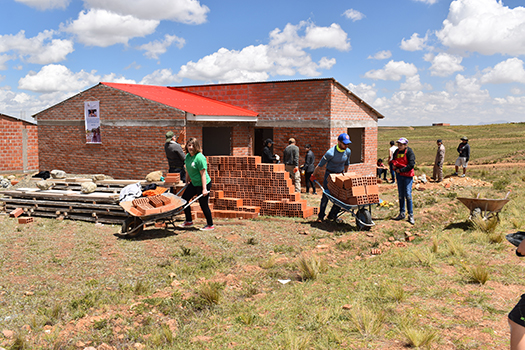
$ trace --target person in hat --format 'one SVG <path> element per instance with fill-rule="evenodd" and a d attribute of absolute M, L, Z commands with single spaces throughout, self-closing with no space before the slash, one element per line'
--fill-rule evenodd
<path fill-rule="evenodd" d="M 166 139 L 164 147 L 166 156 L 168 161 L 169 167 L 168 173 L 179 173 L 181 181 L 185 182 L 185 175 L 184 162 L 186 157 L 180 144 L 178 144 L 174 138 L 174 132 L 168 131 L 166 134 Z"/>
<path fill-rule="evenodd" d="M 283 156 L 283 161 L 285 165 L 285 170 L 289 173 L 291 178 L 294 182 L 295 188 L 295 192 L 301 193 L 301 177 L 299 171 L 299 148 L 296 144 L 296 140 L 293 138 L 289 138 L 289 145 L 284 149 Z"/>
<path fill-rule="evenodd" d="M 443 144 L 441 139 L 438 139 L 436 143 L 437 143 L 437 151 L 435 159 L 435 161 L 433 169 L 433 174 L 432 179 L 436 181 L 437 182 L 442 182 L 443 180 L 443 167 L 445 156 L 445 147 Z"/>
<path fill-rule="evenodd" d="M 461 177 L 465 177 L 466 171 L 466 170 L 470 156 L 470 150 L 471 152 L 470 146 L 468 143 L 468 137 L 464 136 L 460 138 L 461 142 L 458 147 L 456 151 L 460 154 L 456 160 L 455 165 L 455 171 L 454 175 L 458 176 L 458 172 L 460 165 L 463 169 L 463 173 L 459 176 Z"/>
<path fill-rule="evenodd" d="M 320 174 L 321 168 L 326 166 L 326 170 L 323 177 L 323 186 L 326 190 L 328 183 L 328 176 L 333 173 L 340 173 L 347 172 L 350 162 L 351 151 L 349 145 L 351 142 L 349 135 L 345 133 L 338 135 L 337 145 L 329 149 L 322 158 L 314 170 L 313 180 L 315 180 L 316 174 Z M 318 216 L 318 221 L 324 221 L 326 208 L 329 200 L 327 196 L 323 193 L 320 204 Z M 328 215 L 328 220 L 336 220 L 340 209 L 337 205 L 334 204 L 331 209 Z"/>
<path fill-rule="evenodd" d="M 393 159 L 391 162 L 395 170 L 398 190 L 400 211 L 398 216 L 392 220 L 401 220 L 405 219 L 405 200 L 406 202 L 406 208 L 408 212 L 408 222 L 413 225 L 415 224 L 413 213 L 412 190 L 413 178 L 415 174 L 414 170 L 415 162 L 415 155 L 411 148 L 408 145 L 408 140 L 403 137 L 397 141 L 398 149 L 394 152 Z"/>
<path fill-rule="evenodd" d="M 273 143 L 272 139 L 267 138 L 264 142 L 264 146 L 262 156 L 262 160 L 261 158 L 262 163 L 271 163 L 269 164 L 275 163 L 279 160 L 277 155 L 274 155 L 272 151 L 272 147 Z"/>

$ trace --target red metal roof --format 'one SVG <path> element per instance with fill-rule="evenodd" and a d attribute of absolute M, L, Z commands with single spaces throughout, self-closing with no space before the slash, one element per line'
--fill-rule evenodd
<path fill-rule="evenodd" d="M 258 113 L 250 110 L 238 107 L 222 102 L 171 87 L 134 84 L 109 83 L 103 82 L 101 84 L 123 91 L 175 108 L 191 113 L 197 116 L 247 116 L 256 117 Z"/>

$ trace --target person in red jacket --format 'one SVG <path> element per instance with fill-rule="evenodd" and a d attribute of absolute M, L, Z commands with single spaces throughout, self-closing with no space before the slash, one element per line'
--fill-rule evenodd
<path fill-rule="evenodd" d="M 392 164 L 396 175 L 399 199 L 400 213 L 394 220 L 401 220 L 405 219 L 405 200 L 408 213 L 408 222 L 413 225 L 415 224 L 413 213 L 412 191 L 413 177 L 414 177 L 415 155 L 411 148 L 408 147 L 408 140 L 405 138 L 401 138 L 397 141 L 398 149 L 393 153 L 393 158 L 390 163 Z"/>

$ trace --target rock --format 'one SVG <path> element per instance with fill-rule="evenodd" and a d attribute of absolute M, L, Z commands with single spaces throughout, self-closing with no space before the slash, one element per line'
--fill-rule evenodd
<path fill-rule="evenodd" d="M 2 332 L 5 337 L 9 339 L 14 337 L 15 334 L 14 331 L 8 330 L 3 330 Z"/>
<path fill-rule="evenodd" d="M 64 179 L 66 178 L 66 174 L 65 171 L 59 170 L 52 170 L 50 173 L 51 177 L 55 179 Z"/>
<path fill-rule="evenodd" d="M 352 307 L 350 304 L 346 304 L 341 307 L 345 310 L 349 310 L 353 308 Z"/>
<path fill-rule="evenodd" d="M 83 182 L 81 185 L 81 192 L 86 194 L 95 192 L 97 185 L 93 182 Z"/>
<path fill-rule="evenodd" d="M 136 343 L 132 346 L 136 349 L 141 350 L 146 348 L 144 344 L 138 343 Z"/>
<path fill-rule="evenodd" d="M 103 343 L 102 344 L 98 346 L 97 350 L 117 350 L 116 347 L 108 345 L 109 344 Z"/>
<path fill-rule="evenodd" d="M 92 176 L 92 179 L 94 182 L 104 180 L 106 179 L 106 176 L 103 174 L 96 174 Z"/>
<path fill-rule="evenodd" d="M 155 182 L 160 181 L 160 180 L 162 176 L 162 171 L 156 171 L 149 173 L 146 177 L 146 181 L 151 182 Z"/>
<path fill-rule="evenodd" d="M 41 180 L 36 183 L 36 186 L 41 190 L 47 190 L 53 187 L 54 185 L 54 183 L 53 182 L 49 182 L 45 180 Z"/>

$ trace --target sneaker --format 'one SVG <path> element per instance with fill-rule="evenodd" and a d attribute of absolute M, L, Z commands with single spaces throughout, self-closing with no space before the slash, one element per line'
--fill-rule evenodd
<path fill-rule="evenodd" d="M 191 227 L 193 226 L 193 222 L 188 222 L 186 221 L 182 224 L 177 226 L 180 228 L 186 228 Z"/>
<path fill-rule="evenodd" d="M 458 173 L 456 172 L 451 175 L 453 176 L 458 176 Z"/>
<path fill-rule="evenodd" d="M 408 218 L 408 219 L 407 221 L 412 225 L 416 224 L 415 223 L 415 221 L 413 215 L 409 215 Z"/>
<path fill-rule="evenodd" d="M 465 174 L 461 174 L 461 175 L 458 176 L 460 177 L 465 177 Z"/>
<path fill-rule="evenodd" d="M 201 228 L 199 229 L 203 231 L 210 230 L 214 230 L 215 226 L 214 228 L 214 225 L 207 225 Z"/>
<path fill-rule="evenodd" d="M 400 220 L 402 220 L 406 217 L 405 216 L 404 214 L 400 214 L 396 217 L 392 219 L 398 221 Z"/>

